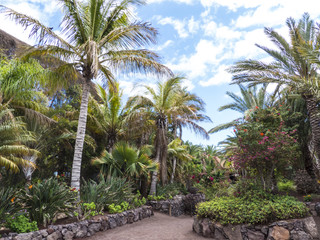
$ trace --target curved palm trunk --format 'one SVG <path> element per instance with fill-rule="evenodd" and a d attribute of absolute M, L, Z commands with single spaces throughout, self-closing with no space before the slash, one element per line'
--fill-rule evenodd
<path fill-rule="evenodd" d="M 320 158 L 320 122 L 319 113 L 317 105 L 317 100 L 314 96 L 310 95 L 306 95 L 308 96 L 304 96 L 306 103 L 311 129 L 312 135 L 312 139 L 314 147 L 315 152 L 318 158 Z M 315 178 L 314 170 L 312 162 L 309 162 L 313 160 L 312 159 L 307 157 L 305 162 L 305 167 L 307 171 L 311 177 Z"/>
<path fill-rule="evenodd" d="M 80 188 L 80 183 L 81 167 L 82 155 L 84 143 L 86 127 L 87 117 L 88 107 L 89 93 L 90 95 L 88 82 L 84 82 L 83 85 L 83 89 L 81 102 L 79 119 L 78 122 L 78 126 L 76 138 L 74 155 L 72 169 L 71 182 L 71 186 L 72 188 L 76 188 L 78 191 Z"/>

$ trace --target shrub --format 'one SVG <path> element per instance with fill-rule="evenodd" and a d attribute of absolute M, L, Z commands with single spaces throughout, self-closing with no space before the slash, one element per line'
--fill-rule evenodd
<path fill-rule="evenodd" d="M 90 202 L 92 203 L 82 203 L 80 204 L 81 208 L 81 213 L 80 217 L 78 212 L 75 212 L 74 215 L 78 217 L 78 219 L 82 220 L 84 219 L 88 219 L 99 214 L 102 214 L 101 210 L 100 212 L 97 211 L 96 206 L 94 202 Z"/>
<path fill-rule="evenodd" d="M 287 196 L 282 196 L 267 194 L 269 198 L 254 198 L 250 199 L 234 197 L 226 197 L 216 198 L 211 201 L 200 203 L 197 207 L 197 216 L 203 218 L 209 218 L 222 224 L 256 224 L 267 223 L 278 220 L 305 217 L 308 213 L 308 209 L 305 204 L 296 200 L 295 198 Z"/>
<path fill-rule="evenodd" d="M 113 214 L 116 213 L 120 213 L 129 209 L 129 203 L 127 202 L 122 202 L 121 204 L 117 205 L 113 203 L 114 204 L 110 204 L 108 208 L 109 208 L 109 212 Z"/>
<path fill-rule="evenodd" d="M 8 187 L 10 188 L 0 188 L 0 225 L 3 220 L 6 219 L 7 216 L 13 213 L 17 210 L 16 198 L 16 191 L 12 188 Z"/>
<path fill-rule="evenodd" d="M 118 204 L 124 201 L 130 201 L 133 197 L 132 188 L 132 184 L 125 179 L 119 178 L 111 178 L 110 180 L 106 180 L 103 178 L 101 178 L 99 183 L 92 180 L 86 181 L 83 182 L 81 190 L 81 201 L 85 203 L 89 203 L 94 202 L 96 206 L 96 210 L 99 212 L 107 208 L 108 205 L 113 203 Z"/>
<path fill-rule="evenodd" d="M 296 186 L 295 186 L 293 181 L 288 180 L 286 181 L 279 181 L 277 184 L 279 192 L 280 191 L 288 193 L 292 191 L 295 191 L 296 190 Z"/>
<path fill-rule="evenodd" d="M 141 199 L 141 195 L 139 191 L 137 191 L 137 193 L 134 197 L 133 201 L 132 202 L 133 207 L 136 208 L 146 204 L 146 200 L 143 196 Z"/>
<path fill-rule="evenodd" d="M 76 194 L 68 187 L 64 184 L 60 184 L 57 179 L 51 178 L 46 180 L 30 186 L 27 190 L 23 190 L 19 197 L 21 201 L 22 207 L 28 211 L 31 220 L 36 222 L 45 226 L 53 221 L 54 217 L 59 213 L 72 214 L 76 198 Z"/>
<path fill-rule="evenodd" d="M 148 195 L 148 200 L 151 201 L 155 201 L 166 200 L 166 197 L 162 195 L 157 196 L 153 195 Z"/>
<path fill-rule="evenodd" d="M 19 233 L 25 233 L 35 231 L 39 230 L 38 229 L 37 222 L 35 221 L 30 222 L 30 218 L 29 220 L 25 215 L 17 215 L 19 216 L 8 218 L 7 217 L 6 223 L 6 227 L 7 227 L 14 232 Z"/>

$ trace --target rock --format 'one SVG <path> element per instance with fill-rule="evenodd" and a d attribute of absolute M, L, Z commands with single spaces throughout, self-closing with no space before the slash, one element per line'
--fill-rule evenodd
<path fill-rule="evenodd" d="M 212 224 L 211 221 L 207 220 L 209 219 L 204 219 L 201 224 L 202 225 L 201 229 L 202 227 L 202 235 L 207 238 L 214 237 L 214 235 L 215 231 L 211 231 L 210 225 Z"/>
<path fill-rule="evenodd" d="M 265 239 L 265 235 L 262 233 L 257 231 L 253 231 L 249 229 L 248 230 L 247 232 L 248 240 L 263 240 Z"/>
<path fill-rule="evenodd" d="M 74 236 L 74 233 L 71 231 L 68 230 L 64 232 L 63 235 L 63 239 L 68 240 L 72 240 Z"/>
<path fill-rule="evenodd" d="M 239 225 L 234 225 L 236 226 L 230 225 L 226 226 L 225 225 L 224 230 L 223 228 L 225 234 L 226 234 L 229 239 L 230 240 L 237 240 L 242 239 L 241 230 L 241 226 Z"/>
<path fill-rule="evenodd" d="M 110 217 L 108 220 L 110 228 L 111 229 L 115 228 L 116 226 L 117 228 L 117 224 L 116 221 L 114 217 Z"/>
<path fill-rule="evenodd" d="M 311 235 L 306 233 L 307 232 L 302 231 L 298 231 L 294 230 L 291 233 L 291 239 L 294 240 L 312 240 L 312 239 Z"/>
<path fill-rule="evenodd" d="M 228 239 L 224 236 L 223 231 L 220 230 L 222 229 L 216 228 L 214 232 L 214 236 L 213 239 L 218 240 L 226 240 Z"/>
<path fill-rule="evenodd" d="M 316 206 L 314 207 L 318 217 L 319 215 L 320 217 L 320 202 L 318 202 L 314 205 Z"/>
<path fill-rule="evenodd" d="M 316 224 L 313 218 L 314 217 L 309 217 L 304 219 L 305 228 L 310 235 L 314 238 L 318 238 L 319 236 Z"/>
<path fill-rule="evenodd" d="M 270 234 L 274 239 L 275 240 L 289 240 L 290 238 L 290 232 L 286 229 L 282 227 L 276 226 L 275 225 L 272 229 L 271 234 Z"/>
<path fill-rule="evenodd" d="M 41 237 L 45 237 L 44 238 L 48 236 L 48 234 L 47 230 L 43 229 L 45 230 L 40 230 L 39 233 L 43 236 Z"/>
<path fill-rule="evenodd" d="M 32 233 L 23 233 L 19 234 L 12 238 L 15 240 L 30 240 L 34 239 L 32 237 Z"/>
<path fill-rule="evenodd" d="M 89 225 L 88 230 L 92 235 L 96 232 L 99 232 L 101 227 L 101 223 L 93 223 Z"/>
<path fill-rule="evenodd" d="M 197 234 L 202 235 L 202 232 L 200 226 L 200 218 L 199 220 L 197 216 L 194 216 L 193 228 L 193 232 L 194 230 Z"/>
<path fill-rule="evenodd" d="M 56 231 L 57 232 L 54 232 L 47 237 L 47 240 L 57 240 L 61 238 L 62 236 L 60 232 Z"/>
<path fill-rule="evenodd" d="M 82 238 L 86 236 L 87 236 L 88 230 L 86 226 L 85 225 L 81 226 L 81 228 L 75 233 L 75 237 L 78 238 Z"/>

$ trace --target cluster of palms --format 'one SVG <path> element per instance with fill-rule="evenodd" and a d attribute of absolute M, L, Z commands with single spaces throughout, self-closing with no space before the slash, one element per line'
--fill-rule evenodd
<path fill-rule="evenodd" d="M 1 130 L 19 133 L 8 138 L 1 134 L 0 165 L 12 170 L 18 170 L 20 165 L 29 180 L 36 165 L 36 159 L 47 148 L 52 146 L 52 140 L 60 142 L 59 150 L 65 149 L 74 141 L 74 154 L 71 175 L 71 187 L 79 189 L 84 146 L 87 145 L 98 148 L 95 153 L 102 152 L 101 157 L 95 158 L 92 163 L 108 167 L 101 171 L 108 175 L 128 174 L 129 177 L 145 176 L 152 171 L 151 193 L 155 192 L 158 171 L 155 169 L 159 166 L 162 184 L 168 182 L 167 154 L 172 154 L 172 165 L 176 166 L 177 158 L 184 156 L 179 149 L 181 143 L 176 140 L 182 133 L 182 128 L 186 126 L 207 137 L 207 132 L 196 123 L 210 119 L 201 113 L 204 109 L 204 104 L 201 99 L 181 87 L 182 78 L 174 76 L 170 69 L 159 63 L 159 55 L 142 47 L 156 42 L 157 31 L 147 23 L 135 22 L 130 10 L 132 6 L 143 4 L 140 0 L 107 1 L 99 0 L 78 1 L 60 0 L 64 15 L 61 25 L 62 37 L 32 17 L 17 12 L 4 6 L 0 6 L 2 12 L 24 27 L 31 27 L 30 36 L 37 38 L 38 45 L 27 50 L 18 63 L 29 70 L 11 75 L 5 71 L 17 60 L 11 60 L 2 64 L 0 81 L 1 89 Z M 145 85 L 147 95 L 131 97 L 124 106 L 120 87 L 116 79 L 119 74 L 137 72 L 169 79 L 164 81 L 158 80 L 157 90 Z M 64 99 L 63 96 L 70 96 L 80 100 L 79 109 L 65 107 L 70 99 Z M 92 80 L 101 80 L 108 90 L 94 84 Z M 40 64 L 51 66 L 44 70 L 34 58 L 40 59 Z M 43 136 L 50 136 L 48 141 L 44 141 Z M 153 151 L 148 148 L 148 144 L 153 146 Z M 76 89 L 71 95 L 69 89 Z M 176 170 L 172 170 L 173 179 Z M 77 89 L 77 85 L 81 85 L 81 89 Z M 152 156 L 155 161 L 149 161 Z"/>
<path fill-rule="evenodd" d="M 241 92 L 241 96 L 231 93 L 227 93 L 235 102 L 221 107 L 219 110 L 231 109 L 239 112 L 245 115 L 256 107 L 262 108 L 286 105 L 295 112 L 302 114 L 303 121 L 299 123 L 303 125 L 299 131 L 299 140 L 305 168 L 312 177 L 315 178 L 313 159 L 317 162 L 320 156 L 320 140 L 319 95 L 319 73 L 320 63 L 319 59 L 320 39 L 319 25 L 317 25 L 311 20 L 309 15 L 306 12 L 297 24 L 293 18 L 288 18 L 286 22 L 289 30 L 290 42 L 274 30 L 269 28 L 265 28 L 265 33 L 270 40 L 275 44 L 276 49 L 271 49 L 257 44 L 257 46 L 272 58 L 272 62 L 268 63 L 252 59 L 239 61 L 228 70 L 233 74 L 233 84 L 239 84 Z M 234 139 L 231 137 L 221 143 L 227 153 L 235 147 Z M 235 121 L 217 126 L 209 131 L 212 133 L 234 126 Z M 273 83 L 276 87 L 274 94 L 267 94 L 267 85 Z M 256 85 L 262 85 L 262 87 L 258 90 Z M 242 86 L 247 83 L 248 87 Z"/>

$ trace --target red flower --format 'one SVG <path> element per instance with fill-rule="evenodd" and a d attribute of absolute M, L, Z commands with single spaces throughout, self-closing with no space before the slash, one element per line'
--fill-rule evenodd
<path fill-rule="evenodd" d="M 63 173 L 62 172 L 61 177 L 64 177 L 66 175 Z"/>
<path fill-rule="evenodd" d="M 211 182 L 212 181 L 215 179 L 212 177 L 209 178 Z"/>
<path fill-rule="evenodd" d="M 257 106 L 254 108 L 259 109 L 259 107 Z"/>
<path fill-rule="evenodd" d="M 197 180 L 197 183 L 199 183 L 199 180 Z"/>
<path fill-rule="evenodd" d="M 193 180 L 195 177 L 195 175 L 193 175 L 192 178 Z"/>
<path fill-rule="evenodd" d="M 264 133 L 260 133 L 261 136 L 264 136 Z"/>

